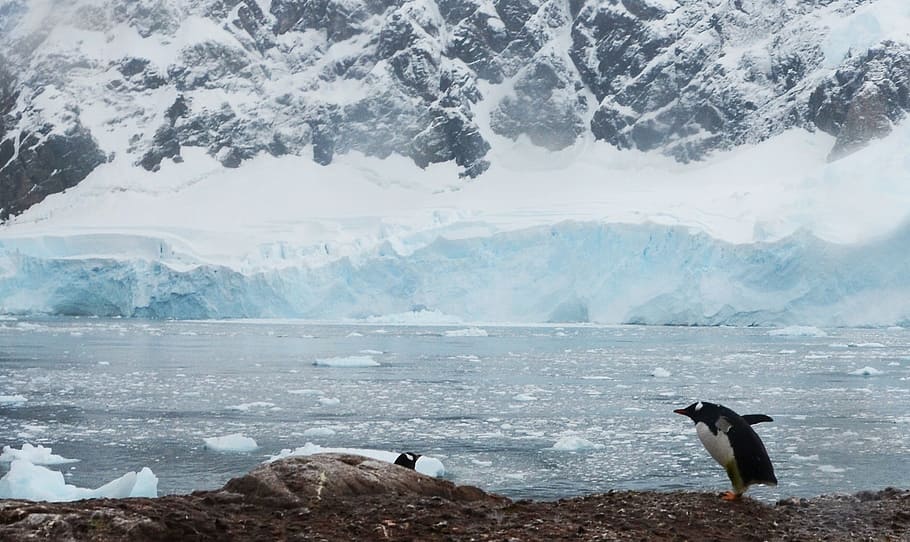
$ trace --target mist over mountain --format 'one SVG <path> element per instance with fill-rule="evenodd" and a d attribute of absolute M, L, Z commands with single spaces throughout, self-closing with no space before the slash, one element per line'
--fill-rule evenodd
<path fill-rule="evenodd" d="M 405 156 L 421 167 L 440 162 L 455 162 L 462 176 L 479 177 L 488 169 L 490 148 L 502 139 L 525 138 L 540 149 L 561 150 L 591 136 L 620 148 L 665 153 L 684 163 L 744 144 L 762 141 L 793 127 L 823 131 L 836 137 L 829 158 L 838 158 L 889 132 L 910 106 L 910 49 L 905 39 L 862 10 L 900 3 L 883 0 L 397 0 L 2 0 L 0 14 L 0 220 L 19 213 L 48 195 L 76 185 L 99 165 L 117 159 L 154 172 L 166 160 L 179 162 L 187 147 L 200 147 L 230 169 L 259 154 L 308 156 L 321 165 L 353 150 L 375 157 Z"/>

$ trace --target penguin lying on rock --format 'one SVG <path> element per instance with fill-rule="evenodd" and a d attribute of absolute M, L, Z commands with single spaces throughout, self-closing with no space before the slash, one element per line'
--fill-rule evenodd
<path fill-rule="evenodd" d="M 771 417 L 761 414 L 753 414 L 741 416 L 732 410 L 722 405 L 699 401 L 683 409 L 675 409 L 675 413 L 687 416 L 695 422 L 697 435 L 708 452 L 720 465 L 724 467 L 733 486 L 733 491 L 728 492 L 722 497 L 726 500 L 737 500 L 752 484 L 778 485 L 773 467 L 763 443 L 751 426 L 757 423 L 773 421 Z"/>
<path fill-rule="evenodd" d="M 411 452 L 406 452 L 400 454 L 396 459 L 394 463 L 396 465 L 402 466 L 410 469 L 415 470 L 417 461 L 422 455 Z"/>

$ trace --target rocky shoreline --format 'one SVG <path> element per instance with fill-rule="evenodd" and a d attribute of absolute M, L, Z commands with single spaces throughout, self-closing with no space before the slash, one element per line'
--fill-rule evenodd
<path fill-rule="evenodd" d="M 108 541 L 341 540 L 784 540 L 889 541 L 910 540 L 910 491 L 893 489 L 847 495 L 785 500 L 769 505 L 746 498 L 734 503 L 722 501 L 717 494 L 697 492 L 616 491 L 550 502 L 515 501 L 468 486 L 460 486 L 387 463 L 358 456 L 331 454 L 291 458 L 263 465 L 215 490 L 156 498 L 101 499 L 64 503 L 41 503 L 11 500 L 0 501 L 0 540 Z"/>

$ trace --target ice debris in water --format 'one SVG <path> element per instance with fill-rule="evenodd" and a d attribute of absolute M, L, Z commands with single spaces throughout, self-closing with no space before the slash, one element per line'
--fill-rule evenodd
<path fill-rule="evenodd" d="M 882 375 L 883 371 L 870 366 L 866 366 L 849 372 L 850 375 L 859 376 L 875 376 Z"/>
<path fill-rule="evenodd" d="M 771 336 L 782 336 L 805 337 L 825 337 L 828 335 L 825 331 L 813 326 L 800 326 L 790 326 L 778 329 L 773 329 L 767 333 Z"/>
<path fill-rule="evenodd" d="M 444 332 L 444 335 L 448 337 L 484 337 L 488 336 L 488 332 L 481 328 L 472 327 L 472 328 L 461 329 L 453 330 L 448 330 Z"/>
<path fill-rule="evenodd" d="M 552 448 L 553 450 L 562 451 L 582 451 L 603 448 L 603 445 L 594 443 L 584 438 L 577 436 L 563 436 L 556 441 Z"/>

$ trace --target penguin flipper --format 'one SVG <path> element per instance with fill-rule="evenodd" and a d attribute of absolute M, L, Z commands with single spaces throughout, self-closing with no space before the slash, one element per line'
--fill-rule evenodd
<path fill-rule="evenodd" d="M 758 423 L 767 422 L 771 422 L 774 420 L 771 417 L 763 414 L 748 414 L 741 416 L 749 425 L 753 425 Z"/>

